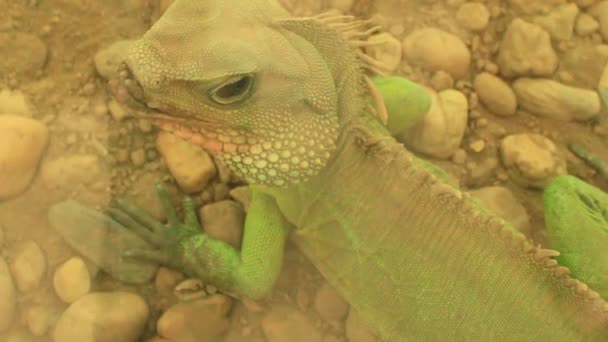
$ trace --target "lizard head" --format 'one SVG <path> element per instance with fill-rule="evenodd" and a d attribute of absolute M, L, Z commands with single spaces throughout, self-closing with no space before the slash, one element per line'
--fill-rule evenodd
<path fill-rule="evenodd" d="M 347 80 L 337 78 L 331 64 L 311 39 L 301 32 L 280 6 L 269 0 L 241 1 L 212 1 L 176 0 L 159 21 L 140 39 L 134 43 L 124 62 L 120 80 L 114 83 L 115 94 L 119 99 L 145 110 L 161 127 L 215 154 L 235 173 L 251 183 L 282 187 L 301 182 L 319 173 L 326 165 L 336 147 L 340 128 L 338 90 Z"/>

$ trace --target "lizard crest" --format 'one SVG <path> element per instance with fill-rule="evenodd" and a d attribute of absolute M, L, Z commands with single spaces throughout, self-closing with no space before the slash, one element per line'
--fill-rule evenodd
<path fill-rule="evenodd" d="M 371 32 L 360 31 L 367 25 L 345 16 L 321 16 L 314 18 L 292 18 L 277 4 L 268 0 L 259 0 L 227 4 L 234 1 L 207 1 L 179 0 L 174 2 L 161 19 L 140 39 L 134 43 L 124 62 L 121 77 L 115 90 L 119 99 L 136 104 L 158 123 L 161 129 L 169 131 L 214 153 L 235 173 L 250 183 L 283 187 L 305 181 L 325 167 L 335 150 L 342 123 L 365 109 L 365 78 L 362 68 L 364 64 L 353 42 L 367 37 Z"/>

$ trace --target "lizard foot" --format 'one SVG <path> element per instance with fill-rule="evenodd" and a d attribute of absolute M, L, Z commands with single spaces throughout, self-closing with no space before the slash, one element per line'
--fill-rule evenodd
<path fill-rule="evenodd" d="M 176 269 L 182 269 L 184 261 L 184 250 L 183 243 L 197 235 L 203 235 L 197 217 L 192 199 L 188 196 L 184 197 L 183 204 L 185 215 L 183 223 L 179 220 L 176 209 L 170 198 L 164 183 L 156 183 L 157 193 L 168 219 L 167 225 L 162 223 L 152 217 L 143 210 L 132 205 L 124 199 L 117 199 L 107 211 L 108 215 L 126 228 L 132 231 L 150 243 L 156 249 L 129 249 L 123 253 L 123 257 L 155 262 Z"/>

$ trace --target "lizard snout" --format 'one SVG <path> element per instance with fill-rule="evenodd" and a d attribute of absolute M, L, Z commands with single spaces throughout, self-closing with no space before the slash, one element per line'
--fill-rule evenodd
<path fill-rule="evenodd" d="M 145 111 L 149 110 L 143 88 L 128 65 L 127 63 L 122 63 L 119 69 L 117 78 L 110 80 L 109 86 L 118 102 L 125 104 L 136 109 Z"/>

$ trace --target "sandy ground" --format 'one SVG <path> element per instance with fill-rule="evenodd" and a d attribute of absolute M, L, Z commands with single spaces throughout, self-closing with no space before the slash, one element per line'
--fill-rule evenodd
<path fill-rule="evenodd" d="M 57 291 L 57 272 L 63 268 L 68 295 L 77 296 L 84 283 L 90 283 L 86 292 L 139 292 L 149 305 L 149 313 L 135 312 L 130 320 L 108 308 L 106 325 L 142 334 L 141 341 L 161 336 L 187 341 L 183 331 L 196 331 L 195 340 L 212 341 L 211 337 L 227 330 L 230 341 L 371 341 L 364 327 L 298 251 L 289 245 L 285 265 L 276 290 L 267 300 L 254 304 L 218 295 L 213 288 L 185 283 L 194 295 L 211 299 L 175 309 L 185 295 L 174 295 L 174 288 L 184 277 L 164 268 L 151 283 L 134 286 L 117 282 L 90 261 L 80 259 L 68 268 L 65 261 L 79 256 L 47 222 L 48 206 L 69 198 L 101 210 L 116 195 L 126 195 L 157 217 L 163 217 L 158 202 L 153 196 L 153 181 L 170 178 L 166 153 L 156 143 L 157 130 L 147 123 L 128 118 L 128 111 L 114 104 L 94 64 L 95 55 L 115 41 L 138 37 L 154 22 L 168 1 L 142 0 L 0 0 L 0 92 L 0 114 L 9 114 L 38 122 L 48 131 L 40 134 L 31 122 L 0 123 L 0 187 L 10 183 L 18 189 L 0 191 L 0 250 L 9 270 L 0 263 L 0 277 L 9 278 L 0 282 L 0 297 L 15 305 L 13 310 L 0 299 L 0 341 L 51 341 L 70 304 Z M 608 59 L 602 27 L 608 24 L 608 5 L 601 7 L 601 1 L 577 1 L 575 17 L 563 20 L 574 25 L 566 39 L 550 38 L 559 66 L 550 71 L 526 70 L 506 77 L 503 72 L 511 66 L 498 57 L 509 25 L 516 17 L 534 23 L 537 17 L 561 12 L 567 2 L 544 0 L 532 5 L 519 1 L 479 1 L 488 11 L 488 24 L 466 21 L 484 14 L 475 11 L 458 19 L 464 0 L 384 0 L 371 4 L 365 1 L 284 1 L 295 14 L 312 14 L 335 7 L 381 22 L 400 48 L 378 51 L 381 60 L 397 60 L 393 73 L 403 75 L 441 93 L 447 88 L 457 89 L 467 101 L 464 124 L 448 157 L 437 157 L 437 150 L 412 143 L 412 150 L 442 166 L 468 191 L 502 185 L 514 195 L 509 207 L 525 208 L 524 214 L 514 208 L 514 219 L 523 219 L 527 235 L 543 245 L 548 245 L 543 219 L 542 192 L 524 171 L 506 163 L 500 147 L 505 137 L 518 134 L 539 134 L 555 144 L 555 151 L 545 146 L 517 150 L 519 161 L 542 173 L 540 180 L 556 173 L 562 163 L 568 171 L 603 189 L 608 189 L 608 179 L 568 150 L 568 144 L 577 142 L 601 160 L 608 160 L 605 104 L 596 110 L 572 106 L 572 114 L 579 110 L 587 118 L 560 120 L 524 109 L 519 93 L 517 111 L 510 115 L 498 115 L 488 108 L 474 83 L 480 73 L 498 74 L 510 90 L 517 78 L 530 77 L 555 80 L 586 91 L 593 101 L 602 70 Z M 448 74 L 440 70 L 445 60 L 431 66 L 420 64 L 420 54 L 442 52 L 449 44 L 434 47 L 407 40 L 414 31 L 430 27 L 452 34 L 469 53 L 471 60 L 463 77 L 457 77 L 459 65 Z M 200 170 L 205 188 L 193 193 L 198 205 L 228 200 L 240 206 L 242 201 L 229 190 L 242 184 L 219 172 L 208 158 L 208 168 Z M 423 136 L 422 130 L 440 136 L 454 133 L 432 125 L 414 127 L 413 136 Z M 185 319 L 169 317 L 161 327 L 156 320 L 171 309 L 185 313 Z M 23 144 L 9 139 L 22 128 L 24 133 Z M 457 117 L 444 107 L 442 114 L 447 123 Z M 545 100 L 561 107 L 566 106 L 549 94 Z M 521 44 L 535 44 L 543 38 L 532 39 Z M 212 211 L 211 217 L 223 216 L 222 211 Z M 9 289 L 11 275 L 17 289 Z M 18 158 L 10 155 L 15 149 L 20 151 Z M 171 188 L 177 200 L 178 185 Z M 440 139 L 437 145 L 453 144 Z M 473 30 L 465 25 L 481 26 Z"/>

